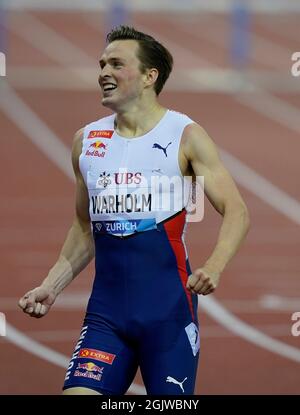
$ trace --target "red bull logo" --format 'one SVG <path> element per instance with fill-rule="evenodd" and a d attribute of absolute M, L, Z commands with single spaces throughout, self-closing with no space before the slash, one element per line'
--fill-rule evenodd
<path fill-rule="evenodd" d="M 107 144 L 105 144 L 101 141 L 95 141 L 94 143 L 90 144 L 85 154 L 87 156 L 102 157 L 106 154 L 105 152 L 107 149 Z M 88 149 L 92 148 L 91 149 L 91 150 Z"/>
<path fill-rule="evenodd" d="M 104 367 L 100 367 L 95 364 L 92 362 L 88 362 L 86 363 L 80 363 L 78 364 L 76 370 L 81 369 L 85 370 L 89 372 L 92 372 L 101 373 L 102 375 Z"/>
<path fill-rule="evenodd" d="M 106 145 L 101 141 L 97 141 L 91 144 L 90 145 L 89 147 L 100 149 L 103 148 L 105 151 L 107 147 L 107 145 Z"/>
<path fill-rule="evenodd" d="M 97 381 L 101 380 L 104 368 L 105 367 L 100 367 L 92 362 L 87 362 L 85 363 L 79 363 L 74 373 L 75 378 L 76 377 L 82 377 L 92 379 Z"/>
<path fill-rule="evenodd" d="M 114 132 L 113 130 L 93 130 L 89 132 L 88 139 L 90 139 L 102 137 L 104 138 L 111 139 L 112 136 Z"/>
<path fill-rule="evenodd" d="M 107 363 L 111 365 L 113 362 L 116 356 L 116 355 L 106 352 L 98 350 L 92 349 L 80 349 L 78 357 L 81 358 L 91 358 L 91 359 Z"/>

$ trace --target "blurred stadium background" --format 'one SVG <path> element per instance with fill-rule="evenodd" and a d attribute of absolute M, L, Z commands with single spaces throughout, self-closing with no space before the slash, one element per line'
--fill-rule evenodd
<path fill-rule="evenodd" d="M 6 76 L 0 76 L 1 181 L 2 187 L 0 211 L 1 227 L 0 240 L 1 248 L 0 311 L 6 314 L 7 335 L 0 338 L 0 394 L 59 394 L 67 364 L 78 336 L 93 275 L 93 266 L 89 266 L 64 292 L 50 314 L 42 320 L 29 319 L 17 309 L 18 297 L 38 284 L 55 261 L 73 216 L 74 186 L 70 158 L 70 148 L 74 132 L 87 123 L 108 113 L 101 107 L 97 81 L 99 56 L 105 44 L 105 35 L 112 27 L 121 23 L 130 24 L 156 37 L 169 48 L 175 58 L 175 68 L 160 99 L 164 105 L 188 114 L 205 128 L 219 147 L 222 159 L 233 175 L 250 208 L 252 228 L 244 246 L 225 272 L 215 295 L 200 299 L 201 353 L 196 394 L 300 394 L 300 338 L 291 334 L 292 314 L 300 310 L 299 250 L 300 198 L 299 173 L 300 133 L 300 78 L 291 76 L 292 54 L 300 49 L 300 1 L 294 0 L 151 0 L 112 1 L 88 0 L 0 0 L 0 51 L 6 55 Z M 220 219 L 207 202 L 204 221 L 190 226 L 188 241 L 192 266 L 200 266 L 210 252 L 216 239 Z M 129 393 L 138 394 L 146 393 L 138 373 Z"/>

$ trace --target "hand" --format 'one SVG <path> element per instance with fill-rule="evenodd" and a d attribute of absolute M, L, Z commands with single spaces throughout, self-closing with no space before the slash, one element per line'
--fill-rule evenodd
<path fill-rule="evenodd" d="M 207 295 L 211 293 L 215 290 L 217 286 L 219 281 L 220 275 L 219 273 L 215 273 L 205 270 L 205 268 L 197 268 L 189 277 L 186 286 L 188 290 L 194 293 L 198 294 Z"/>
<path fill-rule="evenodd" d="M 26 313 L 33 317 L 40 318 L 47 314 L 54 302 L 56 298 L 55 293 L 51 289 L 40 286 L 28 292 L 22 297 L 20 299 L 18 304 L 21 309 Z"/>

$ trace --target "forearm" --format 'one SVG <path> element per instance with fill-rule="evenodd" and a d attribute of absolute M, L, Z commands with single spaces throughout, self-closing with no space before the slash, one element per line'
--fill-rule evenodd
<path fill-rule="evenodd" d="M 205 269 L 213 273 L 221 273 L 232 257 L 236 254 L 248 231 L 249 227 L 249 215 L 247 209 L 243 204 L 237 208 L 225 210 L 217 244 L 211 255 L 205 264 Z"/>
<path fill-rule="evenodd" d="M 57 295 L 85 268 L 94 256 L 94 243 L 89 224 L 83 224 L 77 219 L 75 219 L 73 224 L 69 231 L 57 261 L 51 269 L 42 284 L 44 286 L 50 287 L 55 293 Z"/>

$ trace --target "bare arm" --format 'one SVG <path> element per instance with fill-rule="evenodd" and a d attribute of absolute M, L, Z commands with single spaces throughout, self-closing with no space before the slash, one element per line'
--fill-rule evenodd
<path fill-rule="evenodd" d="M 203 294 L 208 294 L 215 289 L 219 281 L 220 275 L 231 258 L 235 255 L 246 235 L 249 228 L 249 216 L 247 208 L 231 176 L 222 163 L 218 155 L 215 144 L 203 129 L 198 124 L 192 124 L 185 128 L 183 140 L 184 144 L 183 149 L 184 155 L 192 167 L 196 176 L 204 176 L 204 190 L 206 195 L 213 206 L 223 217 L 223 221 L 219 233 L 217 243 L 212 253 L 203 267 L 195 271 L 189 279 L 188 286 L 192 291 Z"/>
<path fill-rule="evenodd" d="M 79 169 L 79 156 L 81 152 L 82 138 L 83 131 L 81 129 L 75 134 L 72 151 L 72 162 L 76 180 L 76 200 L 75 217 L 72 225 L 68 233 L 58 259 L 40 286 L 26 293 L 19 301 L 19 306 L 27 313 L 36 317 L 40 317 L 46 314 L 60 292 L 84 269 L 94 256 L 94 247 L 93 238 L 91 232 L 89 212 L 89 204 L 88 193 L 82 176 Z"/>
<path fill-rule="evenodd" d="M 49 273 L 42 285 L 49 286 L 58 294 L 84 269 L 94 256 L 94 245 L 91 232 L 89 212 L 89 202 L 87 190 L 79 168 L 79 156 L 81 152 L 82 132 L 81 130 L 75 134 L 72 152 L 72 162 L 76 180 L 76 190 L 75 217 L 59 256 L 58 260 Z"/>

